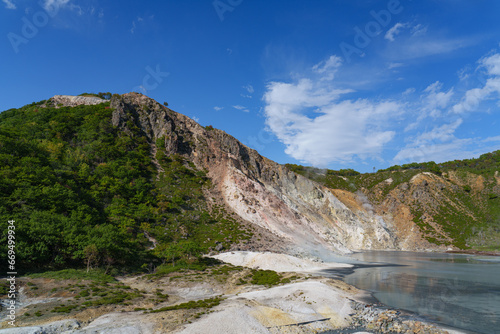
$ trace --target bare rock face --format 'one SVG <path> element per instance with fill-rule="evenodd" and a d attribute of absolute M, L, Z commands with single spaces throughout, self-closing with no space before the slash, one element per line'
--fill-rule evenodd
<path fill-rule="evenodd" d="M 144 95 L 135 92 L 111 99 L 111 106 L 114 110 L 112 123 L 126 131 L 128 121 L 132 122 L 142 130 L 155 151 L 155 142 L 159 139 L 165 140 L 166 154 L 179 154 L 190 160 L 199 168 L 207 170 L 210 177 L 225 205 L 245 220 L 269 231 L 278 239 L 286 243 L 288 253 L 325 258 L 332 252 L 348 253 L 353 250 L 380 249 L 400 249 L 394 226 L 362 204 L 360 199 L 353 195 L 351 201 L 359 204 L 349 207 L 337 198 L 333 191 L 290 171 L 285 167 L 263 157 L 223 131 L 209 127 L 205 128 L 186 116 L 176 113 Z"/>
<path fill-rule="evenodd" d="M 46 105 L 51 105 L 56 108 L 69 106 L 70 107 L 81 105 L 95 105 L 107 102 L 107 100 L 96 97 L 82 96 L 57 95 L 56 95 L 50 99 L 46 103 Z"/>

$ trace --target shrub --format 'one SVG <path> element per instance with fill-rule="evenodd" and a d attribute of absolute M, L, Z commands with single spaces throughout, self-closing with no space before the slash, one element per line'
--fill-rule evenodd
<path fill-rule="evenodd" d="M 253 271 L 251 282 L 253 284 L 270 286 L 279 284 L 281 281 L 281 276 L 277 273 L 275 271 L 269 270 L 256 270 L 258 271 Z"/>

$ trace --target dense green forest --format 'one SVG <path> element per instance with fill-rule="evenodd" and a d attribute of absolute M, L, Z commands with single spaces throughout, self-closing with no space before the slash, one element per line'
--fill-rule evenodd
<path fill-rule="evenodd" d="M 7 222 L 15 219 L 17 270 L 35 270 L 74 267 L 131 268 L 148 270 L 159 265 L 174 266 L 200 263 L 200 255 L 207 252 L 219 243 L 226 247 L 239 240 L 251 238 L 249 233 L 219 207 L 208 208 L 202 193 L 212 185 L 204 173 L 180 156 L 164 156 L 162 139 L 157 140 L 158 149 L 157 158 L 165 172 L 159 175 L 152 161 L 151 144 L 132 121 L 127 124 L 129 131 L 121 131 L 111 125 L 112 111 L 109 102 L 98 105 L 54 108 L 44 107 L 45 100 L 16 109 L 11 109 L 0 113 L 0 219 L 2 231 L 2 244 L 7 245 Z M 0 261 L 7 259 L 6 247 L 1 247 Z"/>
<path fill-rule="evenodd" d="M 459 170 L 466 171 L 477 174 L 493 175 L 496 171 L 500 170 L 500 150 L 484 154 L 477 158 L 449 161 L 438 164 L 432 161 L 419 163 L 415 162 L 402 165 L 395 165 L 385 169 L 378 170 L 377 173 L 381 173 L 389 171 L 396 171 L 413 170 L 421 172 L 426 171 L 440 175 L 444 172 L 452 170 Z M 294 164 L 286 164 L 287 168 L 302 175 L 316 175 L 323 183 L 328 182 L 328 176 L 357 176 L 363 174 L 352 169 L 344 169 L 336 170 L 322 169 Z M 367 173 L 362 175 L 368 175 L 373 173 Z M 322 174 L 325 178 L 320 178 Z"/>

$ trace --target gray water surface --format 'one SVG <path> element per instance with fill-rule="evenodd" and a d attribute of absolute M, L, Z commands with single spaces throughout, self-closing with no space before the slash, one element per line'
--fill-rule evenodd
<path fill-rule="evenodd" d="M 413 312 L 431 321 L 458 328 L 484 334 L 500 333 L 500 257 L 492 257 L 468 255 L 433 253 L 391 252 L 364 252 L 351 255 L 352 263 L 357 263 L 354 272 L 336 272 L 342 275 L 345 282 L 361 289 L 370 291 L 382 303 L 392 308 L 397 308 Z M 370 266 L 364 268 L 360 262 Z"/>

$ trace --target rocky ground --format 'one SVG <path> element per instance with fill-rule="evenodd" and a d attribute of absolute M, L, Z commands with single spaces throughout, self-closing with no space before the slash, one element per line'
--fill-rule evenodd
<path fill-rule="evenodd" d="M 367 294 L 341 281 L 312 275 L 312 271 L 333 265 L 298 259 L 288 255 L 268 253 L 230 252 L 217 257 L 236 265 L 242 264 L 255 269 L 230 265 L 218 265 L 202 271 L 189 271 L 172 273 L 161 276 L 146 275 L 133 277 L 122 277 L 112 282 L 80 281 L 64 279 L 34 278 L 21 278 L 20 308 L 17 312 L 17 325 L 23 327 L 11 328 L 3 318 L 1 333 L 180 333 L 184 334 L 205 333 L 316 333 L 328 331 L 332 333 L 447 333 L 434 325 L 420 322 L 401 312 L 366 303 Z M 254 281 L 256 272 L 270 274 L 257 269 L 274 268 L 282 272 L 271 281 Z"/>

